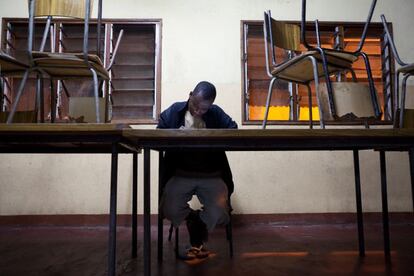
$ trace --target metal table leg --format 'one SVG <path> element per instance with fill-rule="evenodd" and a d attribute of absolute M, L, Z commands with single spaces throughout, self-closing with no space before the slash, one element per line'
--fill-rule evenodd
<path fill-rule="evenodd" d="M 359 155 L 358 150 L 353 150 L 354 166 L 355 183 L 356 199 L 357 216 L 358 234 L 359 252 L 360 256 L 365 256 L 365 251 L 364 234 L 363 223 L 362 206 L 361 193 L 360 178 L 360 174 Z"/>
<path fill-rule="evenodd" d="M 157 258 L 159 262 L 162 262 L 163 258 L 163 219 L 160 208 L 160 204 L 162 195 L 162 186 L 161 188 L 162 183 L 163 165 L 164 164 L 163 159 L 163 151 L 159 151 L 159 173 L 158 194 L 158 200 L 159 198 L 158 205 L 158 237 L 157 241 L 158 243 Z"/>
<path fill-rule="evenodd" d="M 110 218 L 109 235 L 109 239 L 108 270 L 108 275 L 115 276 L 116 268 L 116 230 L 117 196 L 117 184 L 118 162 L 118 152 L 117 143 L 113 143 L 112 146 L 111 172 L 110 197 Z"/>
<path fill-rule="evenodd" d="M 133 154 L 133 170 L 132 201 L 132 254 L 132 258 L 136 258 L 137 256 L 137 180 L 137 173 L 138 159 L 138 155 L 135 151 Z"/>
<path fill-rule="evenodd" d="M 382 211 L 383 225 L 384 247 L 384 254 L 387 256 L 391 255 L 390 254 L 390 248 L 389 227 L 388 209 L 387 196 L 387 187 L 386 170 L 386 166 L 385 153 L 382 149 L 380 152 L 380 163 L 381 179 L 381 183 L 382 205 Z"/>
<path fill-rule="evenodd" d="M 150 217 L 150 148 L 144 148 L 144 188 L 143 192 L 144 196 L 144 253 L 143 251 L 144 259 L 144 275 L 149 276 L 151 273 L 151 231 L 150 226 L 151 228 Z"/>

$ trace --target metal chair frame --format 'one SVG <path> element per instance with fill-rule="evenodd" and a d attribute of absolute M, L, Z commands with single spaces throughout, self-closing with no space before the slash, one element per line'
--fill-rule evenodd
<path fill-rule="evenodd" d="M 389 30 L 385 16 L 382 13 L 381 18 L 385 33 L 385 36 L 391 48 L 394 57 L 397 62 L 400 66 L 395 72 L 395 98 L 394 105 L 395 103 L 394 112 L 394 121 L 399 121 L 398 125 L 395 124 L 397 127 L 402 128 L 404 124 L 404 113 L 406 98 L 406 93 L 407 81 L 409 77 L 414 76 L 414 63 L 407 63 L 401 60 L 396 47 L 393 39 Z M 399 80 L 401 73 L 403 76 L 401 88 L 401 100 L 399 97 Z M 397 118 L 398 114 L 399 110 L 399 118 Z"/>
<path fill-rule="evenodd" d="M 102 87 L 103 81 L 106 81 L 106 89 L 110 85 L 108 84 L 109 78 L 99 73 L 92 65 L 95 61 L 90 58 L 91 57 L 88 51 L 89 26 L 91 9 L 91 0 L 85 0 L 85 14 L 83 19 L 84 23 L 83 49 L 82 54 L 84 63 L 92 76 L 95 101 L 95 111 L 97 123 L 100 123 L 99 113 L 99 99 L 98 101 L 100 87 Z M 36 94 L 36 102 L 43 103 L 43 83 L 41 79 L 45 75 L 49 75 L 51 79 L 51 86 L 53 92 L 53 76 L 45 71 L 42 65 L 37 65 L 33 50 L 34 28 L 34 20 L 35 16 L 36 0 L 29 0 L 29 23 L 28 46 L 28 52 L 31 70 L 38 72 L 38 90 Z M 100 49 L 102 18 L 102 0 L 98 0 L 97 36 L 97 52 L 96 56 L 99 60 Z M 47 15 L 46 27 L 45 28 L 39 53 L 43 52 L 52 18 L 52 15 Z M 7 122 L 11 123 L 23 90 L 19 90 L 8 118 Z M 121 31 L 109 66 L 103 69 L 107 71 L 111 69 L 123 32 Z M 54 95 L 52 92 L 51 103 L 51 110 L 55 110 L 56 101 L 54 99 Z M 43 122 L 44 115 L 43 104 L 40 104 L 41 122 Z M 55 112 L 51 112 L 51 121 L 54 122 L 55 118 Z M 67 95 L 68 93 L 64 84 L 62 85 Z M 101 79 L 101 83 L 97 82 L 99 77 Z M 56 79 L 63 79 L 59 75 Z M 75 78 L 80 76 L 71 76 Z M 60 53 L 56 53 L 57 57 Z"/>
<path fill-rule="evenodd" d="M 266 101 L 266 109 L 263 122 L 262 124 L 262 128 L 265 129 L 267 124 L 270 103 L 272 96 L 273 88 L 275 81 L 279 80 L 283 80 L 287 81 L 292 82 L 306 86 L 308 90 L 309 106 L 309 127 L 313 129 L 312 114 L 312 103 L 311 90 L 309 82 L 305 82 L 295 81 L 292 79 L 287 79 L 275 76 L 271 73 L 271 65 L 273 68 L 284 64 L 286 62 L 277 63 L 275 51 L 274 47 L 276 43 L 273 37 L 272 26 L 272 20 L 274 20 L 271 16 L 270 10 L 264 12 L 264 38 L 265 48 L 266 66 L 266 70 L 267 74 L 271 79 L 268 90 L 268 93 Z M 312 64 L 316 89 L 318 89 L 319 84 L 318 79 L 319 79 L 318 70 L 318 63 L 315 57 L 311 55 L 306 56 L 302 56 L 304 59 L 296 58 L 297 62 L 301 62 L 305 59 L 309 59 Z M 269 46 L 272 49 L 269 52 Z M 269 65 L 269 59 L 272 62 Z"/>
<path fill-rule="evenodd" d="M 374 109 L 376 118 L 380 118 L 382 114 L 381 111 L 376 94 L 374 82 L 372 76 L 372 72 L 367 53 L 361 52 L 367 35 L 368 30 L 372 17 L 376 4 L 377 0 L 372 0 L 367 19 L 365 23 L 364 27 L 358 47 L 355 51 L 351 52 L 342 50 L 334 49 L 330 49 L 322 48 L 319 43 L 320 39 L 318 25 L 318 20 L 315 21 L 316 28 L 316 32 L 318 43 L 316 47 L 311 46 L 306 39 L 306 0 L 302 0 L 301 32 L 301 40 L 305 47 L 309 50 L 317 50 L 320 54 L 324 72 L 325 72 L 325 79 L 327 86 L 329 102 L 330 111 L 333 117 L 337 117 L 333 98 L 333 94 L 331 81 L 328 73 L 328 64 L 327 53 L 344 53 L 352 55 L 356 57 L 362 57 L 364 61 L 367 73 L 368 80 L 371 96 L 373 100 Z M 356 79 L 354 73 L 353 75 L 354 82 Z M 324 127 L 323 123 L 321 120 L 321 126 Z M 322 119 L 322 113 L 320 117 Z"/>

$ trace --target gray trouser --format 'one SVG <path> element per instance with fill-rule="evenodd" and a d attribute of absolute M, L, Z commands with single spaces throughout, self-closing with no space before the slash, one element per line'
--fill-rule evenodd
<path fill-rule="evenodd" d="M 196 195 L 203 206 L 200 216 L 201 220 L 205 223 L 209 231 L 213 229 L 218 224 L 227 224 L 229 220 L 229 210 L 227 201 L 228 197 L 228 191 L 225 182 L 219 177 L 204 177 L 200 178 L 192 177 L 173 176 L 166 184 L 161 202 L 160 210 L 163 212 L 163 216 L 172 222 L 173 225 L 177 227 L 187 216 L 191 210 L 188 203 L 191 199 L 193 195 Z"/>

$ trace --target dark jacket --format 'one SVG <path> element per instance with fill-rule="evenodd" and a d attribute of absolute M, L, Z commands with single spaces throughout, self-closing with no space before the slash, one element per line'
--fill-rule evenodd
<path fill-rule="evenodd" d="M 186 170 L 191 170 L 195 175 L 204 173 L 219 172 L 222 178 L 228 187 L 229 195 L 234 191 L 234 185 L 231 170 L 225 153 L 224 151 L 198 150 L 169 150 L 165 152 L 161 179 L 161 184 L 163 188 L 168 180 L 179 171 Z M 177 129 L 184 125 L 184 120 L 185 114 L 188 109 L 188 102 L 177 102 L 161 113 L 157 128 L 164 129 Z M 202 117 L 206 124 L 206 128 L 237 128 L 237 124 L 217 105 L 212 105 L 208 111 Z"/>

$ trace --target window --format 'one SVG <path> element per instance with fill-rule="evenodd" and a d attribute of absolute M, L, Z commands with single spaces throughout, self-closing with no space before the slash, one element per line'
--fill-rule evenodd
<path fill-rule="evenodd" d="M 263 119 L 268 88 L 270 79 L 266 74 L 263 32 L 263 21 L 242 21 L 242 62 L 243 104 L 243 124 L 259 124 Z M 383 33 L 382 25 L 378 23 L 372 23 L 365 42 L 363 50 L 368 54 L 375 84 L 383 113 L 382 121 L 389 123 L 392 117 L 391 87 L 392 61 L 387 51 L 382 51 Z M 274 88 L 269 114 L 269 124 L 306 124 L 309 119 L 308 95 L 305 87 L 282 81 L 278 81 Z M 349 51 L 356 50 L 365 23 L 350 23 L 320 22 L 321 45 L 325 48 L 341 47 Z M 353 66 L 359 82 L 367 82 L 364 61 L 360 58 Z M 312 84 L 313 120 L 317 122 L 319 118 L 316 95 Z M 307 37 L 311 44 L 316 44 L 315 28 L 309 24 L 307 31 Z M 287 58 L 287 54 L 281 49 L 276 49 L 277 59 L 282 60 Z M 341 78 L 352 78 L 349 74 Z M 391 69 L 382 71 L 386 67 Z M 384 66 L 386 61 L 389 66 Z"/>
<path fill-rule="evenodd" d="M 112 122 L 117 123 L 144 124 L 155 123 L 160 110 L 160 104 L 161 58 L 160 54 L 161 46 L 161 20 L 138 20 L 104 19 L 101 32 L 102 38 L 100 47 L 102 59 L 105 65 L 109 65 L 116 41 L 121 30 L 125 30 L 120 44 L 114 64 L 110 73 L 110 80 L 109 91 L 105 91 L 105 95 L 110 95 L 110 102 L 109 111 Z M 72 20 L 62 20 L 53 21 L 49 37 L 53 37 L 46 46 L 46 51 L 67 52 L 81 52 L 83 43 L 83 23 Z M 5 52 L 22 60 L 27 60 L 27 34 L 28 24 L 27 19 L 3 18 L 2 47 Z M 91 89 L 92 80 L 71 80 L 53 82 L 54 92 L 57 97 L 57 118 L 64 119 L 68 114 L 68 98 L 72 96 L 94 96 Z M 34 110 L 36 76 L 32 75 L 26 87 L 25 92 L 19 103 L 18 110 Z M 8 78 L 5 82 L 3 110 L 7 110 L 11 105 L 20 82 L 20 78 Z M 44 21 L 36 21 L 34 51 L 39 49 L 45 23 Z M 89 34 L 89 48 L 91 53 L 96 53 L 96 21 L 91 22 Z M 45 117 L 50 111 L 50 80 L 45 79 L 44 83 L 45 99 Z"/>

